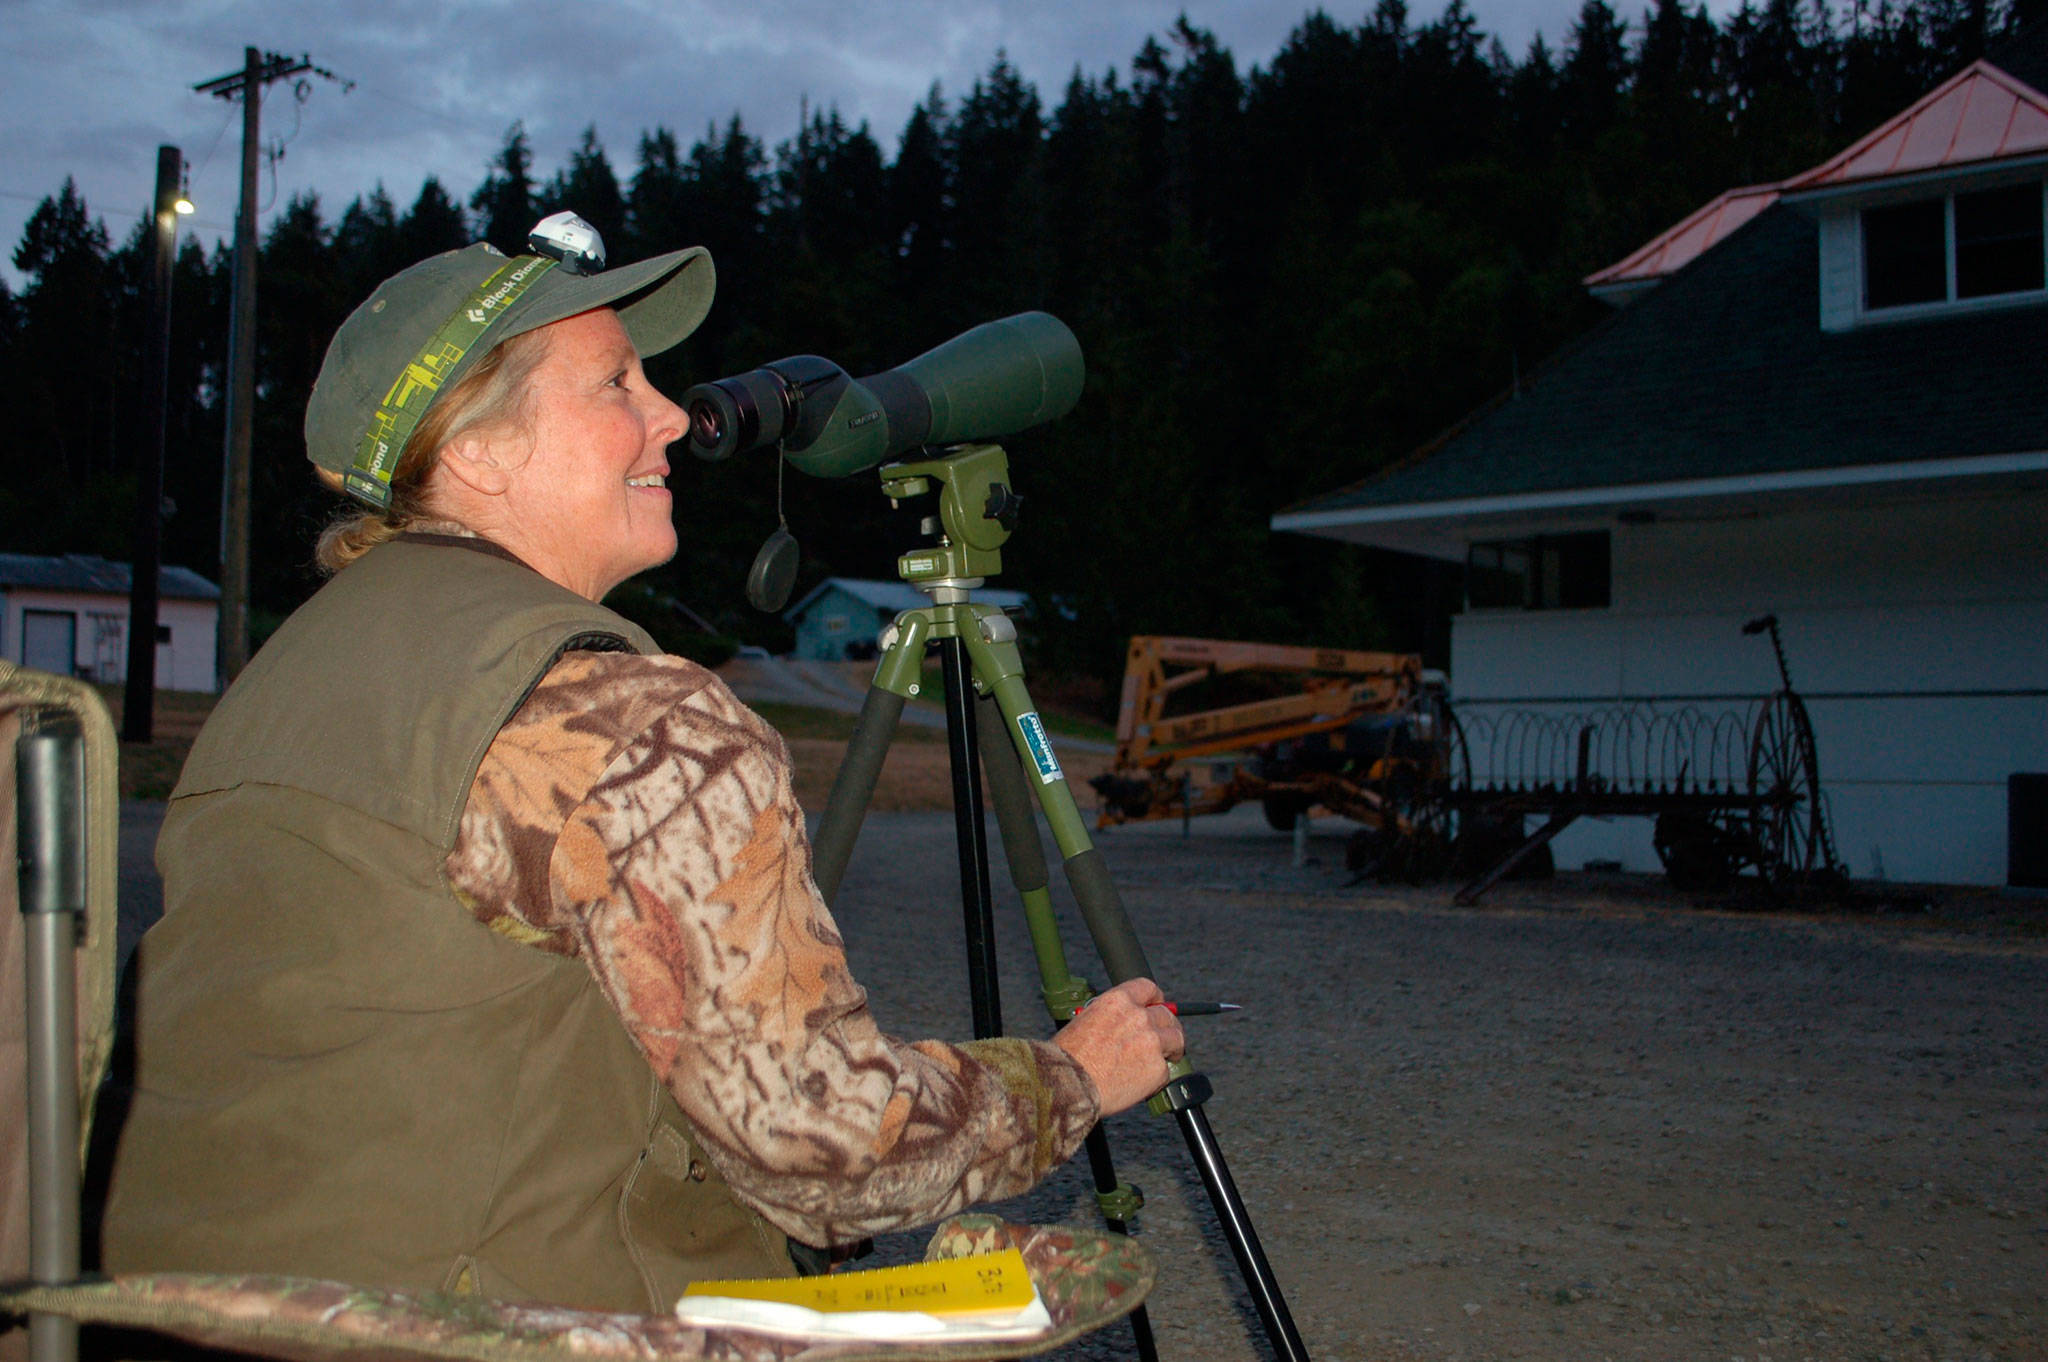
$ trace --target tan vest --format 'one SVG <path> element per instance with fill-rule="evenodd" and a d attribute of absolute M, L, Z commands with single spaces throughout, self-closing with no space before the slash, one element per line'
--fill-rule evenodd
<path fill-rule="evenodd" d="M 581 962 L 517 944 L 479 924 L 454 896 L 442 874 L 474 776 L 494 735 L 566 649 L 659 650 L 640 629 L 474 541 L 407 538 L 378 548 L 338 575 L 264 646 L 215 711 L 187 761 L 158 842 L 167 913 L 141 945 L 137 1092 L 118 1155 L 105 1237 L 107 1270 L 264 1271 L 413 1289 L 458 1289 L 607 1310 L 666 1310 L 692 1278 L 792 1274 L 786 1238 L 733 1198 Z"/>

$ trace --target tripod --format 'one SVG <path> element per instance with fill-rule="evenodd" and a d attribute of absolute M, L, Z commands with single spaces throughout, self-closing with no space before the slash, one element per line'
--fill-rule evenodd
<path fill-rule="evenodd" d="M 963 445 L 922 461 L 888 464 L 880 470 L 883 491 L 893 502 L 937 492 L 939 515 L 925 524 L 937 543 L 901 556 L 898 575 L 931 598 L 932 605 L 903 612 L 882 636 L 879 663 L 813 840 L 813 875 L 828 904 L 835 899 L 903 706 L 920 692 L 926 647 L 937 644 L 941 661 L 958 850 L 961 867 L 973 1026 L 977 1039 L 1002 1033 L 981 777 L 983 757 L 1010 875 L 1023 903 L 1046 1004 L 1055 1024 L 1066 1022 L 1091 994 L 1087 984 L 1070 972 L 1053 913 L 1045 862 L 1031 805 L 1034 795 L 1050 826 L 1072 893 L 1112 982 L 1154 976 L 1099 851 L 1095 849 L 1024 682 L 1015 626 L 998 608 L 969 601 L 967 591 L 1001 569 L 1000 549 L 1014 528 L 1020 501 L 1010 486 L 1006 453 L 994 445 Z M 1285 1362 L 1307 1362 L 1307 1354 L 1202 1107 L 1213 1086 L 1183 1058 L 1171 1066 L 1168 1084 L 1147 1104 L 1156 1115 L 1174 1115 L 1276 1355 Z M 1143 1203 L 1135 1190 L 1118 1182 L 1103 1130 L 1097 1125 L 1086 1144 L 1100 1208 L 1111 1229 L 1121 1232 Z M 1143 1307 L 1131 1316 L 1141 1358 L 1157 1357 Z"/>

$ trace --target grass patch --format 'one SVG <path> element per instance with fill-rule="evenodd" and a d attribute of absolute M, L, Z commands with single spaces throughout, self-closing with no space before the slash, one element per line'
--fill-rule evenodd
<path fill-rule="evenodd" d="M 1105 724 L 1092 718 L 1049 711 L 1041 711 L 1041 718 L 1050 732 L 1056 735 L 1114 744 L 1117 733 L 1113 725 Z"/>
<path fill-rule="evenodd" d="M 857 715 L 795 704 L 772 702 L 757 702 L 749 706 L 788 740 L 815 739 L 843 742 L 851 738 Z M 944 742 L 944 730 L 900 723 L 894 735 L 894 741 L 926 742 Z"/>
<path fill-rule="evenodd" d="M 1093 717 L 1050 706 L 1033 690 L 1032 699 L 1047 730 L 1058 736 L 1110 743 L 1115 742 L 1115 727 Z M 942 710 L 944 690 L 943 669 L 936 660 L 928 660 L 921 673 L 920 694 L 908 703 L 924 705 L 936 712 Z M 1025 679 L 1027 689 L 1031 689 L 1031 677 L 1027 672 Z"/>
<path fill-rule="evenodd" d="M 152 713 L 152 740 L 147 743 L 119 743 L 119 773 L 120 797 L 125 800 L 166 801 L 176 784 L 197 734 L 219 698 L 209 692 L 156 691 Z M 95 684 L 112 717 L 117 734 L 121 731 L 125 692 L 121 685 Z"/>

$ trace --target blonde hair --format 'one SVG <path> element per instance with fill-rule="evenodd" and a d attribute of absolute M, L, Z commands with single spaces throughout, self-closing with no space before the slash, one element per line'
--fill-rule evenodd
<path fill-rule="evenodd" d="M 476 429 L 501 426 L 523 427 L 528 421 L 529 380 L 546 352 L 545 326 L 507 339 L 485 354 L 459 381 L 432 403 L 415 428 L 392 474 L 389 504 L 382 510 L 367 509 L 353 503 L 324 528 L 315 547 L 315 564 L 324 576 L 335 574 L 373 548 L 400 535 L 415 524 L 433 517 L 425 503 L 426 483 L 441 450 L 458 437 Z M 332 491 L 342 491 L 342 475 L 328 468 L 317 468 L 315 473 Z"/>

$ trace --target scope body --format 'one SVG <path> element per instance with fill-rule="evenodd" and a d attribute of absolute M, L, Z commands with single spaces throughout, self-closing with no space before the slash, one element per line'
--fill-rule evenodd
<path fill-rule="evenodd" d="M 1051 420 L 1071 409 L 1080 396 L 1085 370 L 1078 341 L 1064 324 L 1045 312 L 1031 312 L 984 323 L 895 368 L 856 380 L 831 361 L 811 354 L 789 357 L 734 377 L 695 386 L 684 393 L 682 403 L 690 419 L 689 444 L 698 457 L 713 461 L 776 444 L 799 472 L 834 478 L 869 469 L 921 446 L 1000 437 Z"/>

